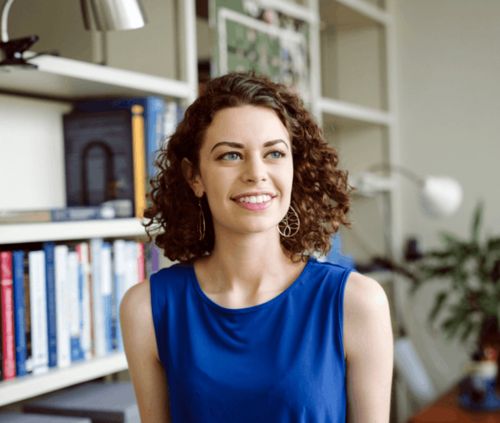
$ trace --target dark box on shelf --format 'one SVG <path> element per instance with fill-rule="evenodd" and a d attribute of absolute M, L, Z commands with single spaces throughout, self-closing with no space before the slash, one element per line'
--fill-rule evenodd
<path fill-rule="evenodd" d="M 126 423 L 140 423 L 140 417 L 132 382 L 116 382 L 112 383 L 96 382 L 88 382 L 68 388 L 63 391 L 33 401 L 23 406 L 23 411 L 27 413 L 49 414 L 53 415 L 90 418 L 93 423 L 121 422 Z"/>
<path fill-rule="evenodd" d="M 8 412 L 0 412 L 0 422 L 5 423 L 93 423 L 90 419 L 86 418 L 68 417 L 51 416 L 35 414 L 31 414 Z"/>

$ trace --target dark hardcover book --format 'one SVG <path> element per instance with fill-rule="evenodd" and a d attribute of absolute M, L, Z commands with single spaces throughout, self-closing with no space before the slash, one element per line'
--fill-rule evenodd
<path fill-rule="evenodd" d="M 97 206 L 108 200 L 130 200 L 135 206 L 134 189 L 134 164 L 132 130 L 132 117 L 130 111 L 124 109 L 115 111 L 90 113 L 82 112 L 74 112 L 63 116 L 65 159 L 66 190 L 68 207 L 79 206 Z"/>
<path fill-rule="evenodd" d="M 154 160 L 155 154 L 160 147 L 163 140 L 164 134 L 165 102 L 162 97 L 154 96 L 148 96 L 146 97 L 134 97 L 98 100 L 79 103 L 75 105 L 75 109 L 90 112 L 101 112 L 122 109 L 131 110 L 134 105 L 139 105 L 144 108 L 146 165 L 147 173 L 149 178 L 154 175 Z"/>
<path fill-rule="evenodd" d="M 13 412 L 0 412 L 0 421 L 3 423 L 93 423 L 89 418 L 69 417 L 50 416 L 37 414 L 17 413 Z"/>
<path fill-rule="evenodd" d="M 48 345 L 49 368 L 57 366 L 57 335 L 56 302 L 55 279 L 55 266 L 54 255 L 55 243 L 51 242 L 45 242 L 43 245 L 43 249 L 45 253 L 46 288 L 47 323 Z"/>
<path fill-rule="evenodd" d="M 23 411 L 29 413 L 49 414 L 63 416 L 88 417 L 95 423 L 119 422 L 128 423 L 140 423 L 140 415 L 132 383 L 128 382 L 119 383 L 87 382 L 64 390 L 48 396 L 33 401 L 23 406 Z"/>

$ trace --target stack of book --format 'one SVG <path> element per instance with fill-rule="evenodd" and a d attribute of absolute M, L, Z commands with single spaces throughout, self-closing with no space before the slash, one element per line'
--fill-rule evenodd
<path fill-rule="evenodd" d="M 153 250 L 153 245 L 119 239 L 107 242 L 99 237 L 84 242 L 66 243 L 47 242 L 10 246 L 4 245 L 4 251 L 0 252 L 0 279 L 1 283 L 0 334 L 0 380 L 47 372 L 52 367 L 66 367 L 77 361 L 86 360 L 95 357 L 104 357 L 116 351 L 124 352 L 118 312 L 122 298 L 129 288 L 142 281 L 158 268 L 158 256 Z"/>

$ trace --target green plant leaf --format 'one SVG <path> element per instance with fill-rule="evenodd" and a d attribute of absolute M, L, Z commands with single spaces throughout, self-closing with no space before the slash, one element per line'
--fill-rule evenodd
<path fill-rule="evenodd" d="M 459 328 L 463 322 L 463 320 L 462 316 L 458 315 L 454 315 L 446 320 L 442 323 L 441 328 L 444 332 L 446 332 L 448 339 L 451 340 L 456 334 Z"/>
<path fill-rule="evenodd" d="M 434 321 L 439 312 L 442 308 L 446 299 L 447 299 L 449 292 L 450 291 L 441 291 L 437 296 L 434 303 L 433 307 L 427 319 L 429 324 L 432 324 Z"/>
<path fill-rule="evenodd" d="M 479 234 L 482 218 L 482 216 L 483 206 L 481 202 L 479 202 L 476 207 L 474 214 L 473 222 L 471 230 L 471 237 L 472 241 L 478 243 L 479 239 Z"/>
<path fill-rule="evenodd" d="M 457 248 L 455 247 L 460 246 L 465 243 L 464 242 L 463 240 L 452 234 L 447 232 L 440 232 L 440 237 L 445 246 L 449 248 Z"/>
<path fill-rule="evenodd" d="M 496 251 L 500 251 L 500 238 L 490 238 L 487 242 L 487 251 L 491 252 Z"/>
<path fill-rule="evenodd" d="M 470 335 L 471 332 L 475 329 L 477 325 L 469 320 L 465 322 L 467 323 L 466 324 L 465 329 L 464 329 L 460 338 L 460 340 L 462 343 L 466 342 L 466 341 Z"/>

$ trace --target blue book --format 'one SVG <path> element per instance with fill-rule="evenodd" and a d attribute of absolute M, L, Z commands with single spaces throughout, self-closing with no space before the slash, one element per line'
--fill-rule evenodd
<path fill-rule="evenodd" d="M 26 329 L 24 296 L 25 298 L 24 281 L 25 276 L 24 271 L 24 251 L 21 250 L 13 252 L 13 281 L 14 313 L 16 364 L 16 375 L 17 377 L 26 375 Z"/>
<path fill-rule="evenodd" d="M 45 253 L 46 288 L 47 323 L 48 345 L 48 356 L 49 360 L 48 365 L 49 368 L 57 366 L 57 335 L 56 306 L 55 277 L 55 266 L 54 255 L 55 243 L 51 242 L 45 242 L 43 245 L 43 249 Z"/>
<path fill-rule="evenodd" d="M 160 148 L 164 133 L 165 102 L 163 98 L 156 96 L 149 96 L 145 97 L 127 98 L 98 100 L 76 104 L 75 109 L 88 112 L 102 112 L 120 109 L 125 109 L 129 110 L 135 105 L 139 105 L 144 108 L 145 126 L 145 136 L 146 166 L 148 179 L 154 175 L 154 159 L 156 151 Z"/>

